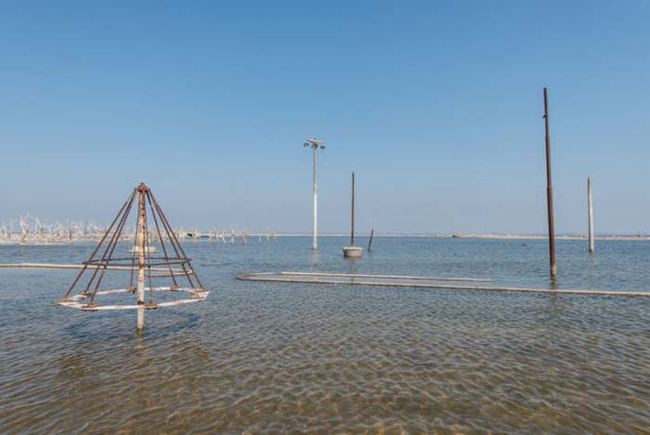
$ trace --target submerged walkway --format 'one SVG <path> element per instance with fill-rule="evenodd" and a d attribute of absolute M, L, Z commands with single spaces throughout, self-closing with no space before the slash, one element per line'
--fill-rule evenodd
<path fill-rule="evenodd" d="M 569 294 L 597 296 L 650 297 L 650 291 L 625 291 L 578 289 L 549 289 L 499 286 L 473 285 L 450 283 L 436 283 L 440 282 L 490 282 L 490 279 L 436 277 L 385 275 L 322 273 L 298 272 L 256 272 L 237 275 L 238 280 L 269 282 L 318 284 L 343 285 L 422 288 L 448 290 L 462 290 L 487 291 L 562 294 Z"/>

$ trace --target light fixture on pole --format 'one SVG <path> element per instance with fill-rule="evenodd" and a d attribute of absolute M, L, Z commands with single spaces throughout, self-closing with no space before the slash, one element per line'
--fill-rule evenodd
<path fill-rule="evenodd" d="M 318 149 L 325 149 L 324 142 L 314 138 L 306 139 L 304 143 L 304 147 L 311 147 L 313 151 L 313 250 L 317 250 L 317 153 Z"/>

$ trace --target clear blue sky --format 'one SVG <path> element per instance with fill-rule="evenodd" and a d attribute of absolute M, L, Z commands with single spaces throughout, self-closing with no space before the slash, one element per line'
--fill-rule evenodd
<path fill-rule="evenodd" d="M 311 154 L 301 146 L 305 137 L 315 136 L 328 142 L 320 161 L 320 230 L 348 230 L 349 171 L 357 171 L 358 230 L 421 232 L 545 232 L 545 189 L 542 87 L 549 87 L 556 201 L 556 224 L 558 232 L 582 232 L 586 226 L 586 177 L 594 177 L 596 232 L 650 232 L 650 1 L 394 1 L 301 1 L 286 2 L 0 1 L 0 222 L 26 211 L 42 216 L 108 222 L 137 182 L 148 182 L 174 224 L 208 229 L 237 227 L 252 230 L 311 231 Z"/>

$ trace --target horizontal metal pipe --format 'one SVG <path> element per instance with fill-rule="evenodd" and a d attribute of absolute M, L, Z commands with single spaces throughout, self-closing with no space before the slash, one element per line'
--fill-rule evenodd
<path fill-rule="evenodd" d="M 390 279 L 424 280 L 429 281 L 455 281 L 462 282 L 460 281 L 469 282 L 491 282 L 491 279 L 467 278 L 439 277 L 413 276 L 387 275 L 356 274 L 330 273 L 295 272 L 279 272 L 280 275 L 297 276 L 343 277 L 350 278 L 367 278 Z"/>
<path fill-rule="evenodd" d="M 85 266 L 82 264 L 60 264 L 38 263 L 18 263 L 14 264 L 0 264 L 0 268 L 32 268 L 55 269 L 81 269 Z M 106 270 L 122 270 L 131 271 L 134 267 L 122 266 L 107 266 Z M 152 268 L 147 270 L 161 272 L 169 272 L 169 268 Z M 181 269 L 173 269 L 173 272 L 182 275 L 187 274 Z M 100 265 L 88 265 L 87 268 L 97 268 L 104 269 L 104 266 Z"/>

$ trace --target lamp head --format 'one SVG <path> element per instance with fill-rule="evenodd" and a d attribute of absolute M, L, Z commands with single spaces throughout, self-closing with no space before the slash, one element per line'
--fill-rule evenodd
<path fill-rule="evenodd" d="M 315 150 L 321 148 L 319 149 L 323 149 L 325 148 L 323 144 L 324 142 L 315 138 L 307 138 L 309 139 L 305 139 L 304 146 L 305 147 L 311 147 Z"/>

